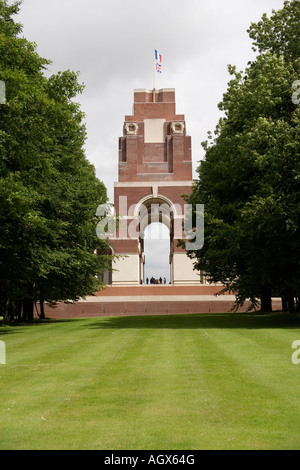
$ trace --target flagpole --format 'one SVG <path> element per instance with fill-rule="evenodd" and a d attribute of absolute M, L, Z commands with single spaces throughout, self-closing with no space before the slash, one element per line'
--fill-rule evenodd
<path fill-rule="evenodd" d="M 155 80 L 156 65 L 156 61 L 154 58 L 154 67 L 153 71 L 154 75 L 153 85 L 154 83 L 153 90 L 153 101 L 155 104 L 155 85 L 156 87 Z"/>

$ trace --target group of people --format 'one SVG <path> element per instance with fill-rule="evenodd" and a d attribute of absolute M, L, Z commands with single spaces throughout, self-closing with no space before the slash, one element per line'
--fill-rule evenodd
<path fill-rule="evenodd" d="M 161 276 L 159 279 L 154 279 L 156 278 L 152 277 L 150 279 L 150 284 L 166 284 L 166 279 L 164 276 L 163 280 Z M 147 284 L 149 284 L 149 279 L 147 276 L 146 283 Z"/>

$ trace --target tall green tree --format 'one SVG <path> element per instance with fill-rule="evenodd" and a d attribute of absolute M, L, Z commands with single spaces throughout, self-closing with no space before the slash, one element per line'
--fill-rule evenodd
<path fill-rule="evenodd" d="M 92 293 L 101 287 L 101 272 L 111 264 L 107 244 L 96 237 L 96 208 L 107 201 L 106 188 L 96 177 L 94 167 L 87 161 L 83 148 L 86 136 L 83 114 L 75 100 L 76 96 L 83 91 L 83 87 L 78 81 L 78 74 L 70 71 L 61 72 L 47 79 L 44 72 L 51 63 L 37 54 L 36 46 L 20 36 L 23 27 L 14 21 L 13 16 L 18 13 L 21 1 L 10 6 L 6 0 L 0 0 L 0 78 L 6 84 L 6 103 L 0 106 L 0 304 L 1 314 L 7 317 L 20 316 L 22 311 L 26 320 L 33 317 L 33 302 L 40 301 L 42 307 L 44 302 L 69 301 Z"/>
<path fill-rule="evenodd" d="M 259 51 L 257 58 L 242 72 L 237 72 L 236 67 L 228 66 L 232 78 L 219 106 L 225 117 L 220 120 L 214 135 L 209 134 L 209 140 L 203 144 L 206 154 L 198 169 L 199 178 L 196 182 L 189 203 L 205 203 L 205 243 L 202 250 L 188 253 L 195 260 L 195 268 L 205 272 L 211 281 L 224 283 L 226 290 L 237 292 L 237 305 L 243 304 L 246 298 L 252 299 L 252 306 L 256 306 L 259 298 L 262 310 L 271 310 L 271 295 L 281 295 L 290 312 L 294 310 L 294 300 L 300 293 L 300 177 L 299 140 L 300 130 L 299 107 L 292 102 L 293 84 L 299 77 L 299 1 L 285 2 L 283 10 L 273 13 L 270 19 L 264 14 L 261 22 L 251 25 L 249 33 Z"/>

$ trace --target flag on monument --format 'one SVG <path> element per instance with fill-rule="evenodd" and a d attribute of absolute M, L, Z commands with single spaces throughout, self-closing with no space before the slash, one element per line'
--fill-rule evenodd
<path fill-rule="evenodd" d="M 158 73 L 162 73 L 162 58 L 161 54 L 158 53 L 156 49 L 155 52 L 155 63 L 156 61 L 155 66 L 156 70 Z"/>
<path fill-rule="evenodd" d="M 155 60 L 161 63 L 162 63 L 162 58 L 161 54 L 158 53 L 156 49 L 155 51 Z"/>

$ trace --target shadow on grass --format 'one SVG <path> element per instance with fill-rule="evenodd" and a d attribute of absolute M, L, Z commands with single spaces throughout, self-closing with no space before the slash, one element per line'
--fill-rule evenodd
<path fill-rule="evenodd" d="M 18 326 L 18 327 L 14 325 L 10 327 L 7 326 L 1 327 L 0 328 L 0 337 L 5 336 L 3 335 L 13 334 L 22 333 L 22 328 Z"/>
<path fill-rule="evenodd" d="M 8 324 L 7 325 L 2 323 L 0 323 L 0 337 L 3 335 L 22 333 L 29 327 L 40 327 L 53 324 L 61 323 L 61 324 L 65 323 L 69 323 L 78 321 L 78 319 L 55 319 L 48 318 L 41 320 L 37 319 L 31 322 L 19 322 Z"/>
<path fill-rule="evenodd" d="M 31 323 L 25 323 L 6 326 L 0 325 L 0 337 L 7 334 L 23 333 L 29 326 L 34 327 L 42 327 L 48 325 L 69 324 L 74 322 L 78 323 L 78 328 L 101 329 L 189 329 L 262 329 L 287 328 L 300 328 L 300 315 L 290 315 L 286 313 L 276 312 L 272 313 L 213 313 L 165 315 L 120 316 L 91 318 L 74 318 L 37 320 Z"/>
<path fill-rule="evenodd" d="M 176 315 L 146 316 L 107 317 L 86 325 L 88 328 L 111 329 L 120 329 L 124 328 L 141 329 L 166 329 L 181 329 L 236 328 L 256 329 L 279 328 L 300 328 L 300 315 L 291 315 L 279 313 L 259 314 L 233 313 L 211 313 L 209 314 L 194 314 Z"/>

